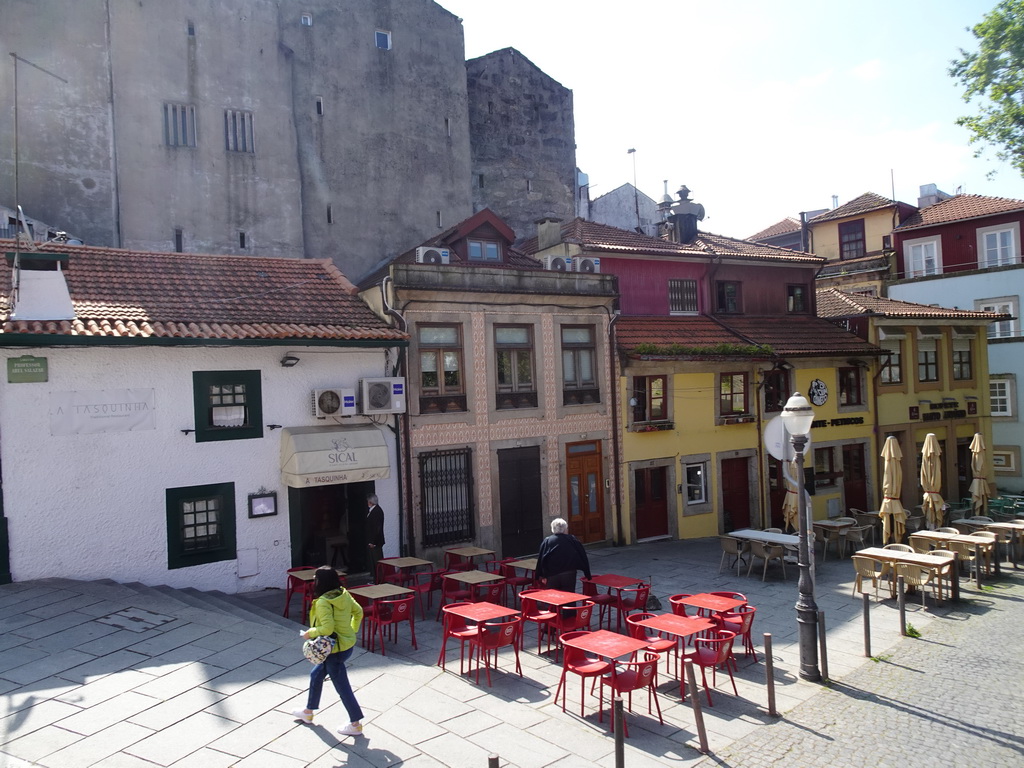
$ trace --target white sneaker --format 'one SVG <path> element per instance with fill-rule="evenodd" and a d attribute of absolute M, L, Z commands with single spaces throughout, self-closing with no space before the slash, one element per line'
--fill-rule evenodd
<path fill-rule="evenodd" d="M 295 719 L 300 720 L 306 723 L 312 723 L 314 714 L 305 712 L 306 711 L 302 709 L 292 710 L 291 714 Z"/>
<path fill-rule="evenodd" d="M 361 724 L 351 723 L 341 728 L 337 729 L 340 734 L 348 736 L 359 736 L 363 734 L 363 728 Z"/>

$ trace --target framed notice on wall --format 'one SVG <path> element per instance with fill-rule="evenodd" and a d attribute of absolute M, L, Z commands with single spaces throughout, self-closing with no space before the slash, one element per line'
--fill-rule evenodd
<path fill-rule="evenodd" d="M 256 518 L 277 515 L 277 495 L 276 491 L 251 494 L 248 497 L 248 514 L 249 518 Z"/>

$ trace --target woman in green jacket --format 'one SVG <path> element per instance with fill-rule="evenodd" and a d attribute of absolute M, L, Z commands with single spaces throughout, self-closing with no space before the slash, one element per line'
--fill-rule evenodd
<path fill-rule="evenodd" d="M 363 714 L 349 683 L 345 663 L 352 653 L 363 616 L 362 608 L 341 584 L 337 573 L 331 566 L 322 566 L 316 570 L 314 577 L 313 601 L 310 613 L 310 628 L 299 634 L 305 639 L 311 639 L 321 636 L 334 636 L 336 641 L 333 649 L 325 661 L 314 666 L 310 675 L 310 685 L 306 709 L 292 712 L 296 718 L 308 723 L 313 721 L 314 711 L 319 708 L 322 689 L 325 678 L 328 674 L 350 718 L 349 724 L 337 730 L 340 734 L 357 736 L 362 734 L 361 721 Z"/>

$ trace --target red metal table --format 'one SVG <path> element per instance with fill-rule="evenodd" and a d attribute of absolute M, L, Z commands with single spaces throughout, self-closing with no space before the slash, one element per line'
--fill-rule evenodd
<path fill-rule="evenodd" d="M 618 589 L 636 586 L 644 583 L 643 580 L 615 574 L 594 575 L 588 581 L 599 586 Z"/>
<path fill-rule="evenodd" d="M 519 615 L 520 611 L 511 608 L 507 608 L 490 602 L 483 601 L 464 605 L 459 605 L 442 608 L 445 612 L 453 614 L 471 621 L 482 622 L 511 616 Z"/>
<path fill-rule="evenodd" d="M 563 644 L 612 660 L 634 653 L 646 647 L 648 643 L 642 640 L 602 629 L 566 640 Z"/>
<path fill-rule="evenodd" d="M 638 622 L 637 624 L 662 632 L 676 636 L 678 642 L 683 642 L 688 637 L 716 627 L 716 622 L 709 618 L 701 617 L 685 617 L 669 613 L 653 616 Z M 676 674 L 680 685 L 680 697 L 684 699 L 684 679 L 677 664 Z"/>
<path fill-rule="evenodd" d="M 577 602 L 590 600 L 588 596 L 576 593 L 567 592 L 553 589 L 539 589 L 541 590 L 531 591 L 527 598 L 543 604 L 559 606 Z"/>
<path fill-rule="evenodd" d="M 698 593 L 679 600 L 681 603 L 714 613 L 723 613 L 747 604 L 745 600 L 724 597 L 707 593 Z"/>

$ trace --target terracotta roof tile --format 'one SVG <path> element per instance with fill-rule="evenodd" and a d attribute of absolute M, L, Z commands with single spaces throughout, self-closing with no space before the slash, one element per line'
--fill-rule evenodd
<path fill-rule="evenodd" d="M 762 240 L 781 235 L 799 231 L 800 229 L 800 221 L 792 217 L 788 217 L 745 239 L 752 241 Z"/>
<path fill-rule="evenodd" d="M 819 215 L 810 220 L 811 225 L 824 222 L 862 214 L 896 205 L 894 201 L 872 192 L 867 192 L 834 209 Z"/>
<path fill-rule="evenodd" d="M 598 252 L 643 255 L 647 254 L 705 258 L 709 259 L 718 256 L 748 260 L 802 262 L 818 264 L 824 260 L 816 255 L 788 249 L 709 233 L 701 232 L 689 243 L 678 243 L 607 225 L 576 218 L 562 226 L 562 241 L 579 245 L 587 252 Z M 534 254 L 539 250 L 536 236 L 520 245 L 526 254 Z"/>
<path fill-rule="evenodd" d="M 677 317 L 650 317 L 622 316 L 616 324 L 616 336 L 619 351 L 632 355 L 638 344 L 647 343 L 665 347 L 675 344 L 687 348 L 709 347 L 709 354 L 694 353 L 677 356 L 684 359 L 728 359 L 726 355 L 715 355 L 712 350 L 716 345 L 726 344 L 765 347 L 764 355 L 743 355 L 743 359 L 774 359 L 784 357 L 796 357 L 880 354 L 879 348 L 821 318 L 805 316 L 712 318 L 707 316 Z"/>
<path fill-rule="evenodd" d="M 838 319 L 860 316 L 876 316 L 911 319 L 990 320 L 1010 319 L 1011 316 L 982 311 L 951 309 L 908 302 L 887 298 L 854 293 L 832 288 L 817 290 L 817 306 L 819 318 Z"/>
<path fill-rule="evenodd" d="M 0 333 L 10 333 L 145 338 L 262 339 L 404 340 L 408 336 L 382 322 L 356 294 L 355 288 L 329 260 L 318 260 L 144 252 L 85 246 L 65 246 L 47 251 L 70 254 L 65 275 L 76 316 L 73 321 L 10 321 L 8 283 L 0 292 Z M 0 250 L 12 251 L 13 241 L 0 242 Z"/>
<path fill-rule="evenodd" d="M 901 231 L 961 220 L 975 218 L 1016 211 L 1024 211 L 1024 201 L 1006 198 L 975 195 L 958 195 L 919 210 L 893 230 Z"/>

